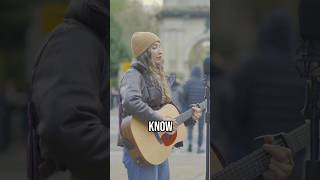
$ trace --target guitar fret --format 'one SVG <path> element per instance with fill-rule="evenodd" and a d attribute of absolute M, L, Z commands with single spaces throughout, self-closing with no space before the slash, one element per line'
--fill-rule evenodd
<path fill-rule="evenodd" d="M 179 125 L 183 123 L 190 118 L 191 118 L 192 114 L 192 110 L 190 109 L 181 114 L 177 117 L 176 116 L 176 121 L 177 125 Z M 200 105 L 200 109 L 204 110 L 205 108 L 206 110 L 207 100 L 205 100 L 198 105 Z"/>
<path fill-rule="evenodd" d="M 236 162 L 233 163 L 223 170 L 215 174 L 213 177 L 216 180 L 227 180 L 225 179 L 232 180 L 252 180 L 256 178 L 260 175 L 267 170 L 269 163 L 270 163 L 271 155 L 266 152 L 261 148 L 252 153 Z M 292 150 L 293 152 L 297 152 L 303 149 L 308 142 L 310 134 L 309 133 L 310 124 L 306 122 L 306 124 L 300 127 L 285 135 L 284 134 L 284 139 L 275 139 L 274 144 L 282 146 L 288 145 Z"/>
<path fill-rule="evenodd" d="M 309 129 L 310 127 L 309 123 L 306 123 L 306 124 L 300 127 L 293 131 L 288 134 L 286 139 L 289 146 L 292 150 L 293 152 L 297 152 L 301 150 L 305 145 L 306 144 L 307 144 L 310 139 Z"/>
<path fill-rule="evenodd" d="M 264 151 L 263 149 L 259 149 L 246 157 L 240 160 L 239 163 L 235 163 L 231 166 L 229 171 L 227 170 L 223 173 L 228 173 L 231 177 L 231 179 L 252 179 L 256 178 L 266 170 L 270 161 L 271 156 Z M 282 140 L 278 140 L 274 142 L 278 145 L 284 146 L 284 142 L 280 141 Z M 221 173 L 222 174 L 217 176 L 217 180 L 219 180 L 219 177 L 224 175 Z"/>
<path fill-rule="evenodd" d="M 221 178 L 222 176 L 221 180 L 225 179 L 225 177 L 227 173 L 228 180 L 235 179 L 233 180 L 246 179 L 253 179 L 257 177 L 263 172 L 265 171 L 270 160 L 270 156 L 262 149 L 259 149 L 246 157 L 237 162 L 232 164 L 226 169 L 222 172 L 218 173 L 215 177 L 216 180 L 220 180 L 220 176 Z"/>

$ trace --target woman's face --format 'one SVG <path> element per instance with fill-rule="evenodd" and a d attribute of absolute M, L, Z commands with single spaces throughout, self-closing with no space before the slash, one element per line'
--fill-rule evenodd
<path fill-rule="evenodd" d="M 162 61 L 163 50 L 161 49 L 160 42 L 156 42 L 152 44 L 150 48 L 151 52 L 151 58 L 153 63 L 157 66 L 161 65 Z"/>

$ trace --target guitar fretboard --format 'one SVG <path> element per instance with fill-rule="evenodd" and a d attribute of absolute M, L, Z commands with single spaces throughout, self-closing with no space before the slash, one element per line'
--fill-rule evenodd
<path fill-rule="evenodd" d="M 294 153 L 301 151 L 308 143 L 309 145 L 310 137 L 310 124 L 308 121 L 307 123 L 290 132 L 285 138 L 288 146 Z"/>
<path fill-rule="evenodd" d="M 261 148 L 260 148 L 249 155 L 243 158 L 236 162 L 229 165 L 228 167 L 214 175 L 213 180 L 251 180 L 255 179 L 265 172 L 268 168 L 269 162 L 270 164 L 271 155 L 269 154 Z M 309 136 L 309 131 L 310 125 L 307 123 L 287 134 L 283 136 L 285 140 L 281 139 L 275 139 L 274 144 L 282 146 L 287 146 L 295 153 L 301 150 L 308 144 Z"/>
<path fill-rule="evenodd" d="M 177 125 L 179 125 L 183 123 L 192 117 L 192 109 L 190 109 L 181 114 L 176 118 Z M 207 100 L 205 100 L 199 104 L 201 110 L 204 110 L 205 109 L 207 104 Z"/>

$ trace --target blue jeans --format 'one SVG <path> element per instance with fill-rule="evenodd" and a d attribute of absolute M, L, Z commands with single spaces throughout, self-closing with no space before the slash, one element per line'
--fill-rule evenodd
<path fill-rule="evenodd" d="M 142 167 L 135 163 L 135 162 L 131 157 L 129 154 L 128 150 L 124 147 L 123 158 L 123 163 L 126 167 L 128 176 L 128 180 L 170 180 L 169 168 L 169 164 L 167 159 L 162 164 L 158 165 L 156 165 L 146 166 Z"/>
<path fill-rule="evenodd" d="M 203 143 L 203 132 L 205 120 L 204 115 L 202 115 L 199 120 L 198 125 L 198 142 L 197 140 L 198 147 L 201 147 Z M 193 134 L 193 129 L 194 125 L 189 125 L 188 128 L 188 140 L 191 145 L 192 143 L 193 136 L 192 132 Z"/>

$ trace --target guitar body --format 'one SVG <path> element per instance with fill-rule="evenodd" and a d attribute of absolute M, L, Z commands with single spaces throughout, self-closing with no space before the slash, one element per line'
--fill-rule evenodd
<path fill-rule="evenodd" d="M 163 143 L 161 145 L 154 132 L 148 132 L 148 125 L 144 122 L 133 117 L 134 118 L 127 118 L 123 119 L 121 126 L 121 130 L 123 138 L 133 147 L 128 148 L 131 156 L 138 164 L 145 165 L 158 165 L 165 161 L 169 155 L 173 147 L 177 142 L 181 142 L 185 138 L 186 134 L 186 126 L 183 124 L 179 125 L 176 132 L 171 135 L 164 133 L 158 133 Z M 175 106 L 171 104 L 167 104 L 157 111 L 160 114 L 165 117 L 176 118 L 179 114 L 179 112 Z"/>

